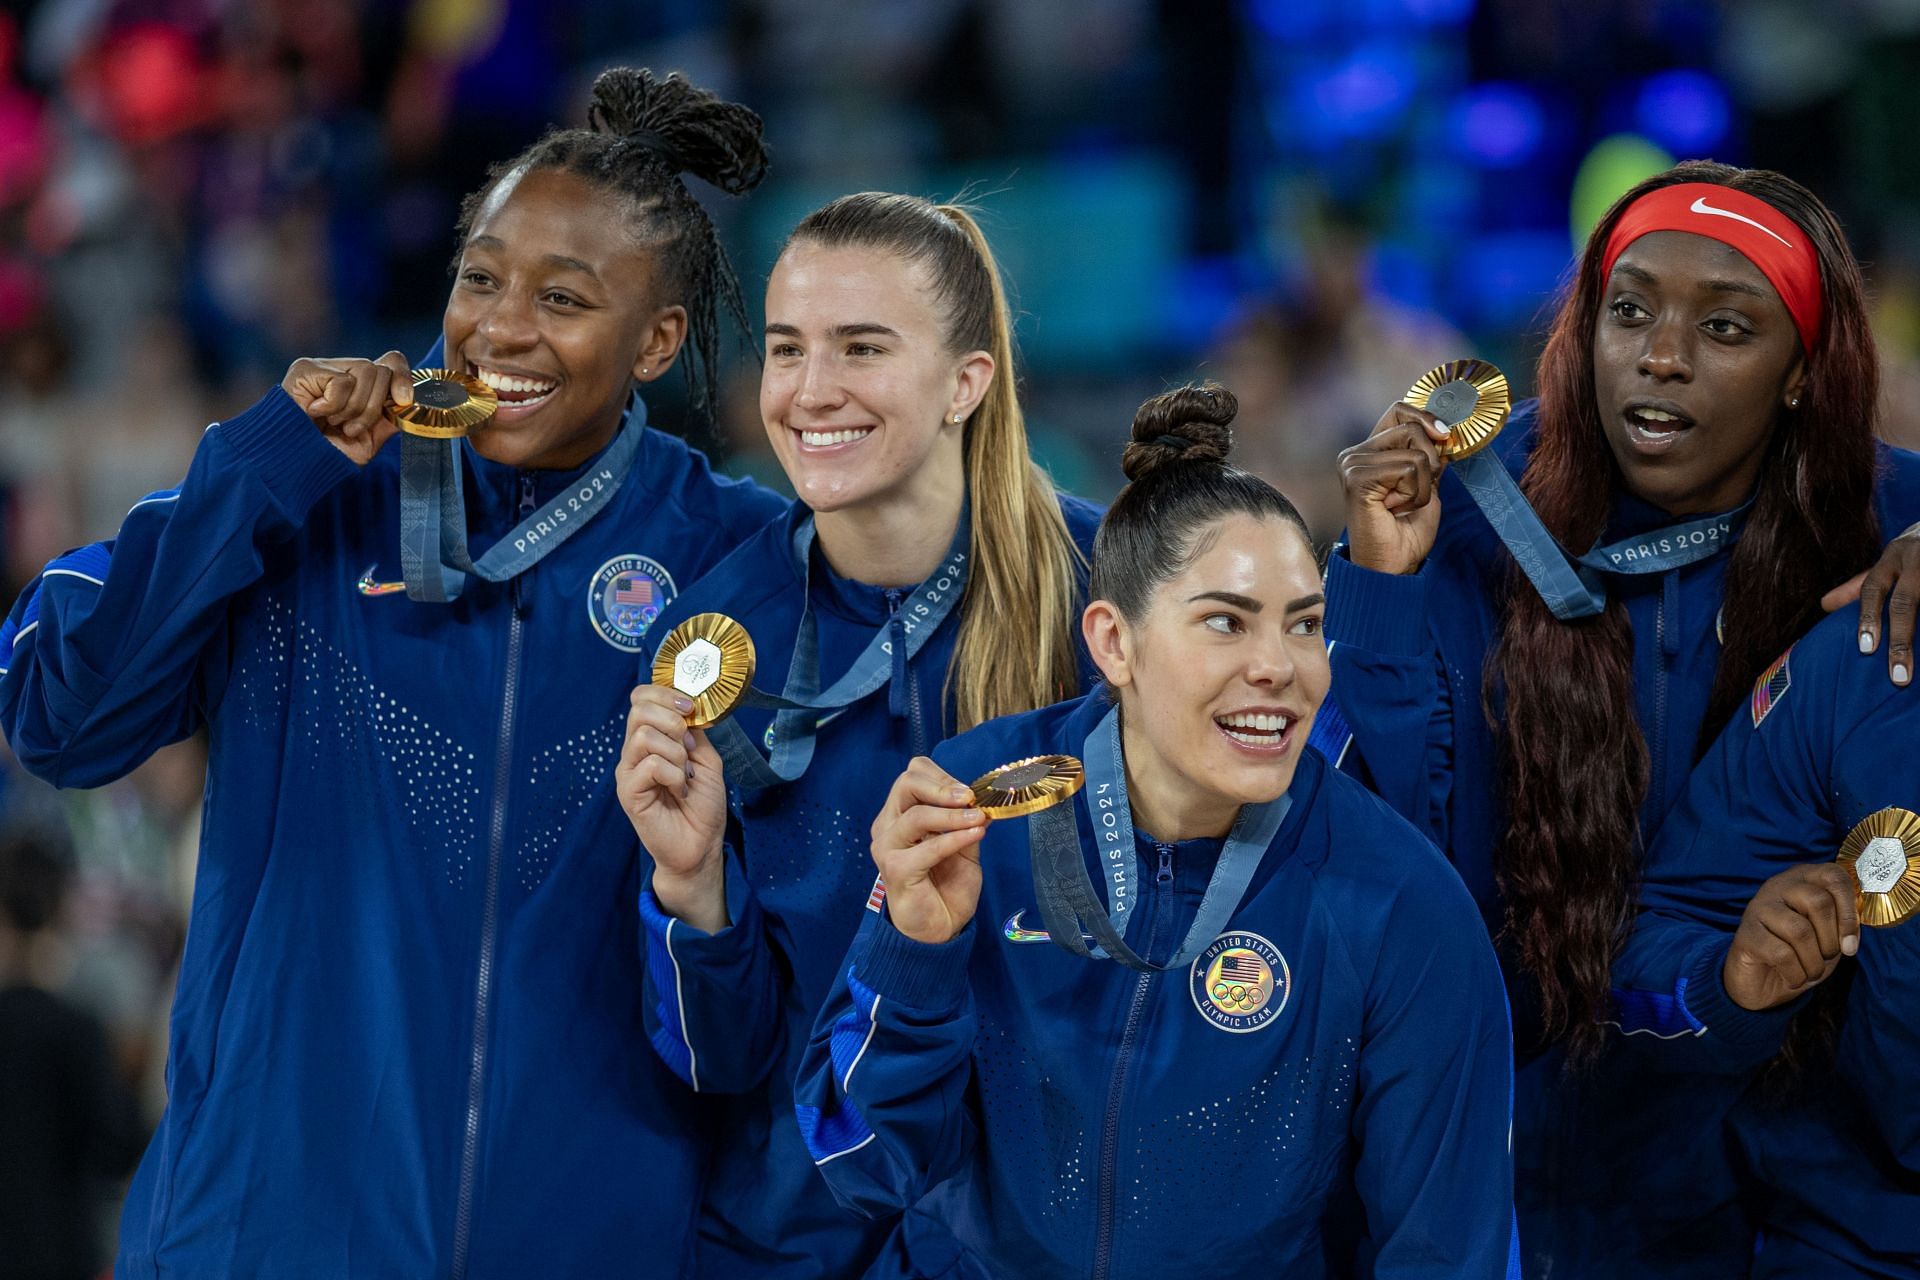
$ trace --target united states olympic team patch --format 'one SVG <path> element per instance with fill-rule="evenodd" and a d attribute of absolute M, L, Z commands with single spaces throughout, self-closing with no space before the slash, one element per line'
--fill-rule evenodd
<path fill-rule="evenodd" d="M 1284 1010 L 1291 988 L 1290 970 L 1282 953 L 1266 938 L 1247 932 L 1228 932 L 1219 936 L 1194 960 L 1190 972 L 1190 990 L 1195 1006 L 1203 1017 L 1220 1029 L 1233 1033 L 1250 1033 L 1270 1024 Z"/>
<path fill-rule="evenodd" d="M 642 555 L 622 555 L 608 561 L 593 575 L 588 592 L 588 610 L 593 627 L 609 644 L 628 652 L 639 653 L 645 632 L 677 593 L 672 577 L 659 562 Z"/>
<path fill-rule="evenodd" d="M 1791 647 L 1756 679 L 1751 702 L 1751 713 L 1753 726 L 1757 729 L 1775 705 L 1784 698 L 1790 687 L 1790 666 Z"/>

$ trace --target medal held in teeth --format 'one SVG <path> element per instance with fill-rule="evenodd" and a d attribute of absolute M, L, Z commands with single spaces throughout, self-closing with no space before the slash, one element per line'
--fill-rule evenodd
<path fill-rule="evenodd" d="M 1067 755 L 1043 755 L 1015 761 L 987 773 L 971 784 L 975 806 L 988 816 L 997 819 L 1029 815 L 1052 807 L 1069 799 L 1083 787 L 1085 774 L 1081 761 Z"/>
<path fill-rule="evenodd" d="M 1861 924 L 1876 927 L 1900 924 L 1920 910 L 1920 815 L 1899 807 L 1888 807 L 1866 817 L 1847 834 L 1836 860 L 1852 874 L 1857 886 L 1856 907 Z"/>
<path fill-rule="evenodd" d="M 703 613 L 685 620 L 668 635 L 656 653 L 652 668 L 652 682 L 670 686 L 695 704 L 687 719 L 689 728 L 703 728 L 718 722 L 737 707 L 750 685 L 755 671 L 755 653 L 751 638 L 742 625 L 721 613 Z"/>
<path fill-rule="evenodd" d="M 1413 384 L 1404 399 L 1409 405 L 1426 410 L 1452 429 L 1449 439 L 1437 447 L 1440 454 L 1449 461 L 1466 458 L 1493 442 L 1505 424 L 1512 406 L 1510 387 L 1503 373 L 1491 363 L 1474 359 L 1453 361 L 1429 371 Z"/>
<path fill-rule="evenodd" d="M 466 436 L 473 427 L 492 417 L 499 405 L 494 391 L 478 379 L 451 369 L 417 369 L 412 372 L 413 403 L 403 407 L 389 401 L 388 414 L 406 434 L 431 439 L 442 439 Z"/>

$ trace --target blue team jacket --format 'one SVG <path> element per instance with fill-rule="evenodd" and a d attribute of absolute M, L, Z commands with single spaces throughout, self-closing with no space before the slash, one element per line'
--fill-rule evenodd
<path fill-rule="evenodd" d="M 1456 476 L 1449 471 L 1438 487 L 1444 513 L 1436 544 L 1419 573 L 1395 576 L 1366 571 L 1337 553 L 1328 562 L 1326 631 L 1332 647 L 1333 695 L 1354 735 L 1342 767 L 1359 774 L 1448 853 L 1496 933 L 1504 912 L 1494 880 L 1493 850 L 1505 820 L 1496 738 L 1483 708 L 1483 670 L 1500 628 L 1495 605 L 1505 591 L 1512 560 Z M 1519 1060 L 1515 1108 L 1517 1205 L 1528 1270 L 1563 1280 L 1608 1280 L 1620 1274 L 1716 1280 L 1739 1271 L 1752 1247 L 1752 1227 L 1739 1206 L 1734 1172 L 1719 1141 L 1712 1100 L 1673 1080 L 1650 1085 L 1647 1073 L 1662 1071 L 1635 1048 L 1609 1054 L 1587 1076 L 1568 1078 L 1558 1048 Z M 1651 752 L 1651 781 L 1639 815 L 1643 840 L 1650 842 L 1687 783 L 1719 656 L 1717 629 L 1727 558 L 1722 554 L 1660 575 L 1609 578 L 1609 589 L 1625 602 L 1634 635 L 1635 708 Z M 1882 447 L 1876 508 L 1888 537 L 1920 519 L 1920 455 Z M 1517 477 L 1531 448 L 1534 404 L 1521 405 L 1493 448 Z M 1619 538 L 1672 523 L 1670 516 L 1623 494 L 1605 536 Z M 1512 992 L 1524 1043 L 1531 999 L 1523 983 Z"/>
<path fill-rule="evenodd" d="M 704 1153 L 689 1125 L 687 1092 L 641 1046 L 638 847 L 610 784 L 639 657 L 637 597 L 668 598 L 781 508 L 766 490 L 720 480 L 679 440 L 651 430 L 615 503 L 532 570 L 498 587 L 473 579 L 455 604 L 414 604 L 399 590 L 397 445 L 355 468 L 278 388 L 242 416 L 209 428 L 181 487 L 135 506 L 115 539 L 57 558 L 20 598 L 0 635 L 0 717 L 24 765 L 59 786 L 98 786 L 204 725 L 211 757 L 198 878 L 171 1024 L 168 1108 L 128 1193 L 117 1275 L 207 1277 L 674 1275 L 689 1246 Z M 469 521 L 477 554 L 518 521 L 519 510 L 594 480 L 596 461 L 570 473 L 513 472 L 463 448 Z M 616 577 L 629 609 L 609 614 Z"/>
<path fill-rule="evenodd" d="M 1623 1029 L 1672 1057 L 1677 1068 L 1749 1069 L 1778 1048 L 1788 1009 L 1755 1015 L 1728 999 L 1720 976 L 1732 933 L 1759 884 L 1793 864 L 1831 859 L 1856 822 L 1886 806 L 1920 810 L 1920 698 L 1887 682 L 1884 655 L 1860 656 L 1851 609 L 1823 621 L 1757 682 L 1751 706 L 1736 716 L 1700 765 L 1649 855 L 1641 896 L 1644 911 L 1614 971 Z M 1766 1088 L 1750 1090 L 1732 1109 L 1731 1126 L 1743 1167 L 1762 1190 L 1761 1240 L 1754 1276 L 1914 1277 L 1920 1268 L 1920 921 L 1862 930 L 1858 954 L 1829 981 L 1851 981 L 1833 1062 L 1819 1065 L 1787 1099 Z M 1713 1085 L 1736 1094 L 1752 1072 Z"/>
<path fill-rule="evenodd" d="M 1144 974 L 1055 948 L 1038 925 L 1024 821 L 993 823 L 979 851 L 986 876 L 974 921 L 953 941 L 935 947 L 907 939 L 890 926 L 879 886 L 812 1033 L 795 1090 L 800 1125 L 821 1173 L 845 1205 L 881 1216 L 921 1200 L 965 1246 L 964 1276 L 1496 1277 L 1512 1266 L 1509 1028 L 1496 960 L 1470 900 L 1436 849 L 1376 798 L 1307 750 L 1291 790 L 1293 805 L 1221 938 L 1234 938 L 1274 990 L 1257 1016 L 1214 1004 L 1203 965 Z M 1215 839 L 1166 844 L 1136 832 L 1140 900 L 1128 924 L 1133 946 L 1164 962 L 1194 918 L 1222 843 Z M 1077 755 L 1110 704 L 1095 695 L 984 725 L 936 749 L 934 760 L 963 780 L 1020 757 L 1057 752 Z M 1075 802 L 1088 864 L 1096 863 L 1084 793 Z"/>
<path fill-rule="evenodd" d="M 728 855 L 731 928 L 709 936 L 663 914 L 648 891 L 642 897 L 654 991 L 646 1006 L 651 1041 L 680 1077 L 704 1093 L 746 1093 L 724 1104 L 703 1214 L 698 1272 L 707 1276 L 857 1276 L 882 1249 L 892 1225 L 852 1216 L 838 1206 L 816 1174 L 793 1121 L 791 1085 L 810 1028 L 856 929 L 873 875 L 867 836 L 893 782 L 913 756 L 928 754 L 952 733 L 953 713 L 945 686 L 959 627 L 956 608 L 892 684 L 835 715 L 821 732 L 810 770 L 794 783 L 735 795 Z M 678 599 L 649 636 L 654 644 L 682 617 L 714 609 L 742 621 L 755 641 L 759 685 L 776 690 L 789 667 L 805 586 L 790 550 L 792 530 L 811 513 L 797 503 L 786 519 L 774 522 Z M 834 574 L 815 544 L 812 589 L 826 684 L 845 671 L 908 592 L 876 588 Z M 1102 509 L 1064 494 L 1060 506 L 1081 555 L 1088 556 Z M 938 1233 L 916 1230 L 918 1245 L 902 1238 L 891 1253 L 939 1254 Z M 757 742 L 771 720 L 769 713 L 746 711 L 738 718 Z M 1083 652 L 1082 687 L 1093 678 Z"/>

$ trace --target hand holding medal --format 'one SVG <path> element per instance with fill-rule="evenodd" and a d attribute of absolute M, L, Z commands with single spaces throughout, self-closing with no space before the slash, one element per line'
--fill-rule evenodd
<path fill-rule="evenodd" d="M 401 426 L 397 416 L 413 407 L 415 375 L 401 352 L 391 350 L 377 360 L 309 358 L 294 361 L 282 381 L 282 389 L 316 425 L 330 442 L 357 465 L 366 465 Z"/>
<path fill-rule="evenodd" d="M 619 800 L 654 865 L 650 888 L 663 911 L 709 933 L 726 925 L 724 843 L 727 809 L 725 767 L 704 729 L 731 713 L 751 685 L 755 652 L 745 629 L 725 615 L 709 613 L 690 618 L 671 631 L 655 656 L 652 682 L 635 688 L 615 780 Z"/>

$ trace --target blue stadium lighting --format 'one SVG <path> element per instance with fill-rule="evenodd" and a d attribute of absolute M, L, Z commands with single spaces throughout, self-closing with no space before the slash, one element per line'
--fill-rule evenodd
<path fill-rule="evenodd" d="M 1710 75 L 1696 70 L 1676 70 L 1649 77 L 1641 86 L 1634 109 L 1637 129 L 1681 156 L 1705 154 L 1726 138 L 1733 111 L 1722 85 Z"/>
<path fill-rule="evenodd" d="M 1473 162 L 1485 168 L 1507 168 L 1528 162 L 1538 150 L 1546 132 L 1545 109 L 1530 91 L 1510 83 L 1485 83 L 1471 87 L 1460 96 L 1453 110 L 1452 125 L 1457 147 Z"/>
<path fill-rule="evenodd" d="M 1406 52 L 1380 42 L 1361 46 L 1317 78 L 1303 80 L 1298 92 L 1299 123 L 1306 135 L 1345 139 L 1377 137 L 1392 130 L 1412 99 L 1417 72 Z"/>

